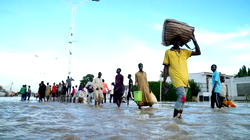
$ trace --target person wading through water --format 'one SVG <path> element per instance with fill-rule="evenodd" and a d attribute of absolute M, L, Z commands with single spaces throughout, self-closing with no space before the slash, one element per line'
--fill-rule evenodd
<path fill-rule="evenodd" d="M 175 37 L 171 42 L 173 45 L 173 47 L 165 52 L 165 55 L 163 63 L 164 67 L 164 78 L 165 92 L 169 89 L 166 82 L 168 73 L 170 77 L 174 87 L 175 87 L 177 96 L 177 100 L 175 104 L 174 110 L 173 117 L 181 119 L 182 117 L 183 110 L 185 101 L 186 101 L 186 96 L 189 85 L 188 82 L 189 77 L 188 76 L 187 59 L 191 56 L 200 55 L 201 53 L 199 46 L 195 38 L 194 34 L 192 34 L 191 37 L 195 47 L 195 51 L 185 50 L 187 49 L 182 49 L 179 47 L 184 45 L 182 39 L 178 36 Z"/>
<path fill-rule="evenodd" d="M 116 72 L 117 72 L 117 74 L 115 78 L 115 82 L 114 93 L 114 102 L 118 105 L 116 106 L 120 107 L 122 99 L 123 94 L 122 90 L 123 86 L 123 75 L 120 74 L 121 70 L 119 67 Z"/>
<path fill-rule="evenodd" d="M 129 105 L 129 98 L 133 99 L 133 93 L 132 95 L 133 89 L 133 80 L 131 78 L 131 74 L 128 75 L 129 83 L 127 95 L 127 105 Z"/>
<path fill-rule="evenodd" d="M 95 105 L 97 105 L 97 102 L 99 106 L 103 99 L 103 92 L 102 94 L 103 87 L 102 80 L 101 78 L 102 74 L 100 71 L 98 74 L 98 77 L 94 79 L 92 84 L 94 89 L 94 92 L 95 96 L 94 94 L 95 98 Z"/>

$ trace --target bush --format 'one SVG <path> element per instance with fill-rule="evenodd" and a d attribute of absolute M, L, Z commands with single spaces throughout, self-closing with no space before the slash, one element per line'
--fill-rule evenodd
<path fill-rule="evenodd" d="M 191 93 L 191 98 L 193 96 L 197 96 L 200 91 L 201 91 L 199 87 L 198 83 L 194 82 L 194 80 L 190 80 L 192 81 L 189 81 L 190 88 L 189 89 Z"/>

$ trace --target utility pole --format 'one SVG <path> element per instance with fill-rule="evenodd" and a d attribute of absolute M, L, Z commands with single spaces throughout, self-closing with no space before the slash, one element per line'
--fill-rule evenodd
<path fill-rule="evenodd" d="M 74 35 L 74 31 L 75 17 L 75 13 L 77 8 L 84 3 L 88 2 L 90 0 L 79 1 L 81 2 L 75 2 L 70 0 L 66 0 L 69 4 L 71 7 L 71 20 L 70 33 L 69 42 L 66 42 L 70 44 L 69 51 L 69 55 L 68 70 L 68 76 L 71 77 L 72 72 L 71 74 L 72 69 L 71 71 L 72 65 L 72 59 L 73 45 L 74 43 L 72 42 L 77 42 L 73 40 Z M 101 0 L 93 0 L 91 1 L 95 1 L 97 2 Z M 75 6 L 72 5 L 74 4 Z"/>

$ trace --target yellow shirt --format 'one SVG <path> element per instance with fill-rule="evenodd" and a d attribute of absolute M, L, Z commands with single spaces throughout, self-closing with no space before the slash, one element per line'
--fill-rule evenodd
<path fill-rule="evenodd" d="M 175 50 L 168 50 L 166 51 L 163 64 L 168 65 L 169 65 L 169 74 L 172 82 L 175 88 L 177 88 L 183 86 L 185 87 L 188 86 L 188 81 L 189 77 L 188 76 L 187 59 L 191 56 L 192 53 L 193 52 L 185 49 L 180 49 L 180 54 Z"/>

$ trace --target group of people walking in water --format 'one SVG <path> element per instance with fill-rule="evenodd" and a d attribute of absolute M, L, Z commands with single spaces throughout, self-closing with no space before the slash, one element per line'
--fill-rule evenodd
<path fill-rule="evenodd" d="M 200 55 L 201 53 L 199 46 L 195 38 L 194 34 L 192 34 L 191 39 L 195 47 L 195 51 L 191 51 L 186 49 L 181 49 L 182 46 L 185 45 L 180 37 L 176 36 L 171 42 L 173 45 L 173 47 L 165 52 L 165 55 L 163 63 L 164 67 L 164 78 L 165 94 L 169 89 L 165 81 L 167 80 L 168 75 L 169 75 L 174 86 L 176 91 L 177 96 L 177 100 L 174 107 L 173 117 L 181 119 L 184 107 L 184 103 L 186 102 L 186 96 L 189 85 L 188 80 L 189 79 L 188 74 L 187 59 L 192 56 Z M 95 105 L 99 105 L 104 102 L 102 101 L 106 102 L 106 90 L 107 86 L 105 86 L 104 82 L 101 77 L 103 73 L 99 72 L 97 77 L 88 82 L 85 86 L 85 88 L 81 89 L 77 93 L 79 98 L 78 102 L 84 102 L 84 94 L 87 93 L 87 102 L 91 102 L 90 101 L 92 97 L 95 101 Z M 147 74 L 143 70 L 143 63 L 138 64 L 139 71 L 135 75 L 135 83 L 138 91 L 142 91 L 142 101 L 137 103 L 139 109 L 143 106 L 148 106 L 152 107 L 157 101 L 156 97 L 150 90 L 149 85 L 147 79 Z M 48 83 L 46 87 L 42 81 L 39 87 L 39 101 L 45 100 L 45 94 L 48 98 L 49 93 L 51 92 L 54 101 L 58 90 L 61 95 L 61 101 L 64 101 L 66 96 L 70 96 L 74 99 L 76 92 L 77 87 L 73 87 L 72 86 L 73 90 L 71 94 L 71 82 L 73 79 L 68 77 L 65 84 L 63 81 L 57 87 L 54 83 L 51 91 Z M 113 101 L 119 108 L 121 105 L 124 89 L 123 81 L 125 79 L 121 73 L 121 69 L 119 67 L 116 72 L 115 83 L 112 83 L 111 90 L 108 90 L 113 98 Z M 129 81 L 128 89 L 127 100 L 132 97 L 133 87 L 133 80 L 131 79 L 131 75 L 128 75 Z"/>
<path fill-rule="evenodd" d="M 53 101 L 55 101 L 55 96 L 62 102 L 68 101 L 70 102 L 91 103 L 93 98 L 95 102 L 95 105 L 99 105 L 102 103 L 106 103 L 106 94 L 109 93 L 110 95 L 110 104 L 113 97 L 113 103 L 117 104 L 118 107 L 120 107 L 124 96 L 125 90 L 126 92 L 127 105 L 129 105 L 129 100 L 132 99 L 133 101 L 133 82 L 131 74 L 128 75 L 129 82 L 127 87 L 125 87 L 123 82 L 124 78 L 121 72 L 121 68 L 118 68 L 116 71 L 117 74 L 115 78 L 115 82 L 111 83 L 111 88 L 110 90 L 102 77 L 102 73 L 100 72 L 98 73 L 98 77 L 90 79 L 83 88 L 72 87 L 72 93 L 71 90 L 71 81 L 74 81 L 74 79 L 68 77 L 65 84 L 63 80 L 58 86 L 54 83 L 52 87 L 47 82 L 47 87 L 42 80 L 39 86 L 37 97 L 39 97 L 39 102 L 49 100 L 52 95 Z M 152 107 L 154 103 L 157 103 L 157 100 L 154 94 L 150 90 L 149 85 L 147 79 L 147 74 L 143 70 L 143 65 L 141 62 L 138 66 L 140 71 L 135 74 L 135 84 L 138 90 L 143 92 L 142 98 L 141 102 L 137 103 L 138 107 L 141 108 L 141 106 L 148 106 Z"/>

